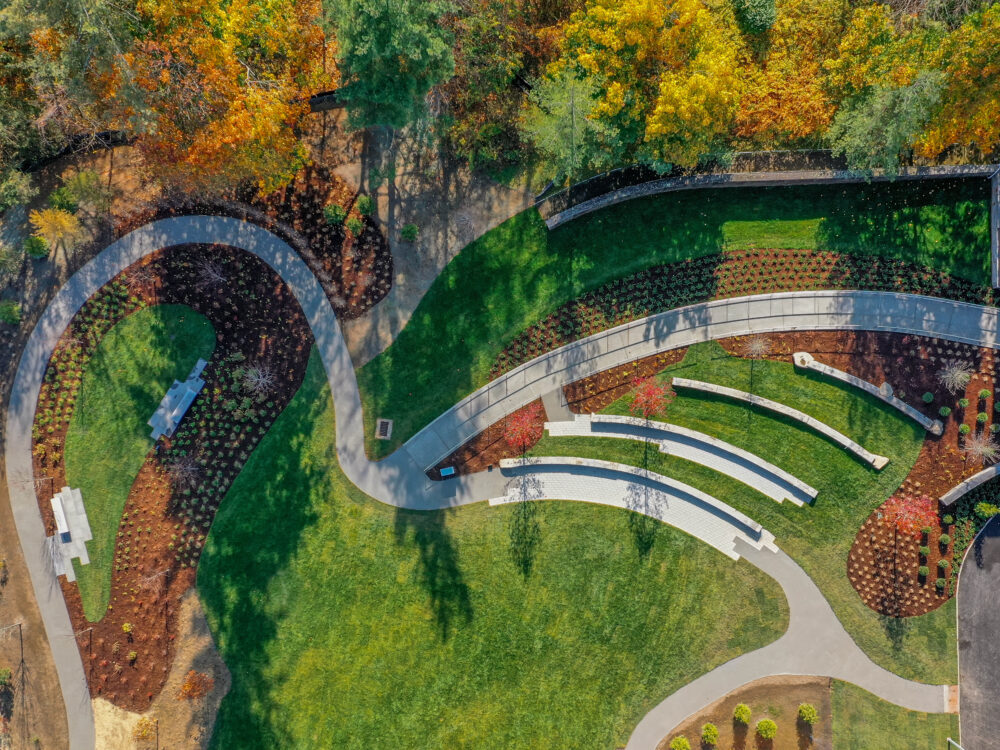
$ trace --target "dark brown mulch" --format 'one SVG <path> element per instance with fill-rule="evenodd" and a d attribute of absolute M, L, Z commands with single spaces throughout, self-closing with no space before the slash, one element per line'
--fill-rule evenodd
<path fill-rule="evenodd" d="M 687 351 L 686 347 L 664 352 L 637 360 L 596 374 L 564 386 L 564 393 L 571 412 L 580 414 L 597 413 L 628 393 L 633 388 L 635 379 L 648 377 L 660 372 L 667 367 L 682 360 Z"/>
<path fill-rule="evenodd" d="M 64 485 L 63 445 L 66 427 L 86 361 L 105 332 L 132 309 L 158 303 L 183 303 L 205 315 L 214 325 L 218 344 L 202 376 L 207 383 L 174 436 L 150 452 L 132 487 L 119 527 L 111 586 L 111 605 L 101 621 L 92 624 L 85 619 L 77 585 L 60 579 L 93 693 L 126 708 L 143 711 L 164 685 L 172 659 L 179 597 L 193 584 L 197 562 L 218 504 L 259 441 L 301 384 L 313 338 L 294 296 L 268 266 L 250 254 L 220 246 L 179 246 L 155 253 L 116 277 L 77 314 L 53 355 L 36 416 L 36 437 L 35 476 L 50 476 L 55 487 Z M 241 382 L 243 367 L 264 366 L 274 381 L 260 396 L 233 387 Z M 39 506 L 50 533 L 54 532 L 48 483 L 41 484 L 38 492 Z"/>

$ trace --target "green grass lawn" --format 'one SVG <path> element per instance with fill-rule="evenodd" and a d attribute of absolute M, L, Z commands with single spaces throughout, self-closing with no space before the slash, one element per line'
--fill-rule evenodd
<path fill-rule="evenodd" d="M 215 639 L 233 676 L 233 687 L 222 703 L 212 739 L 213 748 L 510 748 L 563 747 L 611 748 L 623 745 L 636 722 L 660 699 L 718 664 L 776 639 L 787 625 L 787 607 L 778 585 L 744 561 L 734 562 L 685 534 L 617 509 L 573 503 L 537 503 L 497 509 L 481 504 L 446 512 L 406 513 L 363 496 L 341 473 L 335 454 L 334 412 L 322 367 L 314 350 L 302 388 L 257 448 L 220 506 L 198 568 L 198 588 Z"/>
<path fill-rule="evenodd" d="M 534 208 L 509 219 L 462 250 L 437 278 L 392 346 L 357 372 L 364 406 L 369 455 L 377 458 L 386 455 L 460 399 L 486 383 L 496 356 L 517 334 L 568 301 L 607 282 L 653 266 L 749 247 L 810 248 L 901 258 L 987 284 L 989 279 L 988 180 L 907 182 L 860 185 L 703 190 L 672 193 L 632 201 L 590 214 L 549 233 Z M 379 416 L 395 420 L 392 441 L 374 440 L 374 422 Z"/>
<path fill-rule="evenodd" d="M 885 701 L 852 684 L 834 680 L 833 686 L 832 704 L 833 720 L 833 750 L 869 750 L 894 749 L 917 750 L 945 750 L 947 737 L 958 740 L 959 732 L 958 714 L 930 714 L 908 710 Z"/>
<path fill-rule="evenodd" d="M 131 486 L 153 443 L 147 422 L 174 379 L 184 380 L 198 358 L 209 358 L 215 346 L 215 332 L 207 319 L 185 305 L 160 305 L 138 310 L 117 324 L 102 338 L 84 373 L 80 393 L 69 425 L 65 446 L 66 479 L 71 487 L 80 487 L 94 539 L 87 543 L 90 564 L 82 566 L 73 561 L 86 618 L 94 623 L 102 618 L 109 604 L 115 536 Z"/>
<path fill-rule="evenodd" d="M 797 408 L 839 430 L 872 451 L 891 458 L 888 466 L 879 473 L 799 423 L 747 407 L 738 402 L 682 390 L 661 419 L 718 437 L 758 455 L 812 485 L 820 493 L 812 506 L 797 507 L 788 502 L 780 504 L 739 482 L 699 464 L 648 450 L 640 442 L 611 438 L 544 438 L 532 451 L 532 455 L 573 455 L 643 465 L 696 487 L 741 510 L 776 535 L 777 543 L 805 569 L 829 600 L 839 619 L 861 648 L 877 663 L 906 677 L 932 683 L 956 682 L 955 610 L 953 601 L 926 615 L 902 620 L 882 620 L 865 606 L 848 581 L 846 570 L 847 553 L 863 520 L 900 485 L 919 454 L 924 432 L 913 421 L 864 393 L 813 375 L 796 374 L 792 365 L 764 360 L 755 362 L 727 355 L 718 343 L 710 342 L 691 348 L 683 361 L 666 369 L 665 373 L 746 389 Z M 606 412 L 628 414 L 628 396 L 611 405 Z"/>

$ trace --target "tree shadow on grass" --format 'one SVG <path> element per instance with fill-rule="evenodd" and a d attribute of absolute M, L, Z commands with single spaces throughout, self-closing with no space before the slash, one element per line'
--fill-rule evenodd
<path fill-rule="evenodd" d="M 512 561 L 525 580 L 530 577 L 536 553 L 541 540 L 541 528 L 538 518 L 540 506 L 536 501 L 542 497 L 541 482 L 536 476 L 522 475 L 516 479 L 516 489 L 520 502 L 514 503 L 511 512 L 508 529 L 510 543 L 509 550 Z"/>
<path fill-rule="evenodd" d="M 299 551 L 304 534 L 318 521 L 318 508 L 329 501 L 330 481 L 325 462 L 315 460 L 313 431 L 329 430 L 332 451 L 334 426 L 322 368 L 314 351 L 302 387 L 259 444 L 220 505 L 198 568 L 198 592 L 220 651 L 233 676 L 232 688 L 220 706 L 211 747 L 291 747 L 296 745 L 275 697 L 282 682 L 271 673 L 274 645 L 285 635 L 281 630 L 286 608 L 274 600 L 272 584 Z"/>
<path fill-rule="evenodd" d="M 416 545 L 419 555 L 418 581 L 428 594 L 430 604 L 442 641 L 448 641 L 456 619 L 465 624 L 470 623 L 474 615 L 469 590 L 459 564 L 457 548 L 447 527 L 445 511 L 421 512 L 396 509 L 394 531 L 396 543 L 401 546 Z"/>

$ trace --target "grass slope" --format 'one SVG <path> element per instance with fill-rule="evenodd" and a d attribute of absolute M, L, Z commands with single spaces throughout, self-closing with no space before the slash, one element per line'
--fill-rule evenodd
<path fill-rule="evenodd" d="M 777 585 L 747 563 L 737 563 L 683 534 L 616 509 L 576 504 L 545 503 L 498 509 L 482 504 L 446 512 L 408 513 L 376 502 L 359 492 L 341 472 L 335 454 L 334 413 L 322 367 L 314 351 L 303 386 L 251 457 L 219 509 L 198 568 L 198 587 L 214 636 L 235 682 L 222 704 L 212 739 L 213 748 L 523 747 L 613 747 L 622 745 L 636 722 L 658 700 L 716 665 L 775 639 L 787 625 L 787 607 Z M 511 560 L 512 537 L 532 564 L 526 579 Z M 633 542 L 636 528 L 644 527 L 642 555 Z"/>
<path fill-rule="evenodd" d="M 860 185 L 703 190 L 673 193 L 628 202 L 580 218 L 550 233 L 534 209 L 527 210 L 488 232 L 457 254 L 435 281 L 393 345 L 358 371 L 364 406 L 369 455 L 383 457 L 457 401 L 485 383 L 496 356 L 514 336 L 567 301 L 609 281 L 654 266 L 741 248 L 810 248 L 902 258 L 984 283 L 989 283 L 988 184 L 987 180 L 880 183 Z M 379 417 L 395 419 L 392 441 L 374 440 L 374 422 Z"/>
<path fill-rule="evenodd" d="M 946 747 L 946 739 L 950 737 L 957 740 L 959 732 L 958 714 L 930 714 L 908 710 L 885 701 L 852 684 L 834 680 L 832 701 L 833 721 L 833 750 L 848 750 L 892 748 L 904 748 L 908 750 L 941 750 Z"/>
<path fill-rule="evenodd" d="M 92 623 L 102 619 L 109 603 L 115 536 L 123 509 L 134 480 L 153 443 L 147 421 L 174 379 L 184 379 L 199 357 L 207 359 L 215 347 L 215 333 L 208 319 L 184 305 L 160 305 L 136 311 L 114 326 L 100 342 L 83 375 L 80 394 L 69 425 L 65 446 L 66 479 L 71 487 L 80 487 L 94 539 L 87 546 L 91 564 L 82 566 L 73 560 L 85 614 Z"/>
<path fill-rule="evenodd" d="M 739 482 L 706 467 L 652 450 L 647 453 L 640 442 L 610 438 L 544 438 L 531 453 L 535 455 L 571 455 L 620 461 L 649 468 L 692 485 L 741 510 L 776 535 L 777 543 L 805 569 L 827 597 L 839 619 L 861 648 L 877 663 L 912 680 L 954 683 L 956 678 L 955 613 L 953 601 L 928 615 L 902 620 L 882 620 L 863 604 L 846 577 L 846 558 L 860 523 L 899 486 L 919 454 L 924 432 L 915 423 L 868 395 L 824 379 L 796 373 L 791 364 L 768 361 L 755 362 L 727 355 L 718 343 L 710 342 L 691 348 L 683 361 L 666 369 L 666 374 L 708 381 L 752 391 L 804 411 L 891 460 L 881 472 L 874 471 L 843 450 L 798 423 L 732 401 L 681 390 L 663 420 L 714 435 L 758 455 L 812 485 L 820 492 L 813 506 L 797 507 L 787 502 L 780 504 Z M 627 414 L 629 396 L 611 405 L 606 412 Z"/>

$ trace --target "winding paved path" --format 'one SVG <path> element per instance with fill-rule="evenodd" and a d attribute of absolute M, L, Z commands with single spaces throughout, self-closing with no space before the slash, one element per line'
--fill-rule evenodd
<path fill-rule="evenodd" d="M 45 366 L 62 332 L 85 300 L 122 269 L 158 249 L 184 243 L 227 244 L 253 253 L 273 267 L 293 290 L 312 328 L 334 398 L 338 458 L 345 473 L 362 491 L 383 502 L 412 509 L 438 509 L 502 495 L 506 478 L 494 471 L 445 482 L 430 482 L 422 470 L 489 424 L 526 403 L 580 377 L 663 350 L 720 337 L 797 329 L 863 329 L 917 333 L 995 347 L 998 327 L 997 310 L 925 297 L 871 292 L 833 292 L 777 294 L 704 303 L 639 320 L 564 347 L 517 368 L 460 402 L 384 461 L 373 463 L 365 456 L 361 404 L 352 362 L 333 311 L 315 277 L 292 249 L 265 229 L 225 217 L 191 216 L 156 221 L 114 242 L 69 279 L 53 300 L 31 334 L 15 375 L 6 424 L 6 465 L 16 525 L 53 652 L 67 708 L 72 750 L 89 750 L 94 747 L 93 718 L 82 665 L 63 598 L 44 553 L 45 537 L 34 494 L 30 451 L 32 418 Z M 842 650 L 833 660 L 816 653 L 815 632 L 844 632 L 819 592 L 792 606 L 796 618 L 788 634 L 771 646 L 728 663 L 672 695 L 640 723 L 629 747 L 643 747 L 665 723 L 718 697 L 745 678 L 783 672 L 841 675 L 892 701 L 941 711 L 940 687 L 911 684 L 874 666 L 845 633 L 836 642 Z M 782 553 L 769 557 L 747 553 L 743 555 L 782 583 L 791 604 L 813 586 L 803 571 Z"/>

